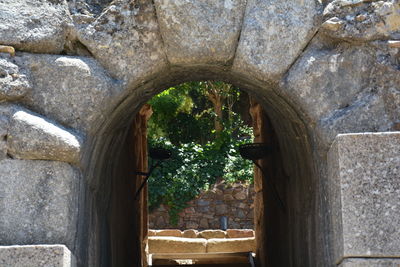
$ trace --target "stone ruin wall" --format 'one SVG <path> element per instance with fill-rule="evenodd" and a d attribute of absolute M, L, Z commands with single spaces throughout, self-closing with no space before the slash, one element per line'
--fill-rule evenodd
<path fill-rule="evenodd" d="M 115 237 L 116 226 L 134 216 L 125 212 L 135 210 L 130 205 L 120 212 L 110 196 L 115 196 L 111 188 L 133 189 L 117 183 L 122 171 L 128 168 L 125 138 L 134 114 L 152 96 L 169 86 L 189 80 L 219 79 L 233 84 L 255 95 L 266 110 L 277 132 L 284 161 L 283 171 L 288 178 L 280 186 L 290 209 L 287 216 L 277 213 L 273 221 L 283 221 L 282 228 L 267 228 L 262 222 L 264 204 L 262 183 L 255 186 L 256 227 L 260 232 L 279 229 L 286 239 L 279 239 L 285 248 L 275 248 L 286 256 L 276 258 L 289 261 L 290 266 L 387 266 L 399 264 L 400 250 L 399 184 L 400 116 L 400 8 L 398 0 L 278 0 L 226 0 L 222 1 L 172 0 L 118 0 L 114 1 L 78 0 L 5 0 L 0 2 L 0 243 L 0 263 L 10 267 L 16 262 L 46 262 L 62 258 L 63 264 L 52 262 L 50 266 L 75 266 L 74 257 L 78 266 L 100 266 L 102 261 L 114 266 L 126 266 L 125 262 L 113 262 L 128 258 L 132 249 L 112 251 L 104 240 Z M 116 219 L 110 227 L 111 235 L 107 235 L 105 219 Z M 258 252 L 263 252 L 262 237 L 257 244 Z M 130 230 L 126 226 L 119 234 L 123 236 Z M 111 205 L 114 216 L 106 211 Z M 127 196 L 122 203 L 129 203 Z M 28 246 L 12 247 L 16 244 Z"/>
<path fill-rule="evenodd" d="M 173 226 L 169 221 L 168 206 L 162 205 L 149 213 L 149 229 L 175 229 L 177 228 L 182 230 L 189 229 L 205 230 L 206 229 L 221 229 L 220 218 L 225 215 L 228 219 L 228 229 L 254 229 L 254 195 L 255 197 L 254 185 L 249 185 L 237 183 L 227 186 L 223 181 L 214 185 L 208 190 L 203 192 L 195 199 L 187 203 L 188 207 L 183 210 L 179 215 L 178 224 Z"/>

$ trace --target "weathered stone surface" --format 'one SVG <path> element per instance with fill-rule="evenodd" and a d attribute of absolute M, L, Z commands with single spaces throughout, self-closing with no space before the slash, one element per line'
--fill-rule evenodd
<path fill-rule="evenodd" d="M 184 230 L 182 236 L 182 237 L 189 238 L 197 238 L 198 236 L 198 231 L 194 229 L 186 229 L 188 230 Z"/>
<path fill-rule="evenodd" d="M 254 237 L 255 235 L 254 230 L 250 229 L 228 229 L 226 230 L 228 238 L 237 238 Z"/>
<path fill-rule="evenodd" d="M 22 70 L 9 59 L 0 56 L 0 101 L 5 100 L 15 100 L 20 98 L 24 96 L 27 92 L 27 91 L 31 89 L 30 83 L 28 77 L 28 73 Z"/>
<path fill-rule="evenodd" d="M 165 54 L 163 50 L 162 40 L 160 35 L 154 7 L 151 1 L 140 1 L 118 0 L 111 3 L 96 20 L 89 24 L 83 24 L 77 25 L 78 29 L 77 35 L 79 39 L 90 51 L 93 55 L 113 76 L 130 80 L 134 77 L 136 84 L 140 80 L 155 74 L 166 66 Z"/>
<path fill-rule="evenodd" d="M 100 15 L 104 8 L 105 8 L 113 1 L 111 0 L 76 0 L 72 1 L 68 1 L 68 3 L 71 14 L 86 17 L 87 20 L 89 17 L 94 19 L 94 16 L 96 16 Z"/>
<path fill-rule="evenodd" d="M 0 53 L 4 53 L 10 55 L 8 56 L 14 57 L 15 55 L 15 48 L 11 46 L 1 45 L 0 46 Z"/>
<path fill-rule="evenodd" d="M 329 166 L 329 173 L 332 225 L 334 226 L 335 258 L 336 264 L 346 257 L 396 257 L 400 255 L 400 217 L 398 212 L 400 200 L 400 184 L 399 180 L 400 174 L 400 132 L 395 132 L 381 133 L 349 134 L 338 135 L 330 150 L 328 158 Z"/>
<path fill-rule="evenodd" d="M 70 162 L 75 164 L 79 162 L 80 156 L 80 148 L 81 146 L 79 138 L 73 133 L 54 123 L 24 109 L 16 108 L 12 116 L 7 138 L 8 153 L 16 158 L 27 159 L 36 159 L 60 161 Z"/>
<path fill-rule="evenodd" d="M 336 110 L 318 122 L 316 131 L 323 142 L 327 144 L 331 143 L 334 140 L 335 136 L 341 133 L 363 132 L 382 131 L 386 131 L 390 129 L 392 123 L 386 111 L 384 102 L 382 98 L 376 94 L 367 92 L 365 95 L 359 95 L 357 99 L 348 106 L 341 109 Z"/>
<path fill-rule="evenodd" d="M 222 205 L 217 205 L 215 208 L 216 215 L 222 215 L 227 213 L 228 211 L 228 206 L 225 204 L 220 204 Z"/>
<path fill-rule="evenodd" d="M 76 267 L 76 261 L 74 255 L 70 252 L 66 246 L 62 245 L 29 245 L 25 246 L 0 246 L 0 266 L 19 267 Z"/>
<path fill-rule="evenodd" d="M 0 160 L 6 158 L 7 152 L 7 143 L 6 141 L 8 132 L 9 124 L 9 117 L 7 116 L 2 115 L 0 111 Z"/>
<path fill-rule="evenodd" d="M 400 259 L 387 259 L 383 258 L 379 259 L 375 258 L 353 259 L 349 258 L 351 259 L 346 259 L 339 265 L 337 266 L 342 267 L 398 267 L 400 264 Z"/>
<path fill-rule="evenodd" d="M 318 35 L 290 70 L 279 88 L 281 94 L 286 96 L 296 106 L 301 107 L 301 111 L 311 122 L 316 124 L 316 132 L 322 144 L 330 144 L 338 133 L 358 132 L 387 131 L 393 129 L 399 118 L 400 112 L 396 103 L 400 101 L 399 88 L 400 77 L 395 57 L 387 47 L 386 42 L 375 42 L 373 46 L 352 46 L 343 43 L 333 47 L 327 44 Z"/>
<path fill-rule="evenodd" d="M 189 238 L 167 237 L 149 237 L 148 239 L 149 253 L 205 253 L 206 251 L 207 240 L 202 238 Z"/>
<path fill-rule="evenodd" d="M 400 3 L 394 0 L 384 1 L 372 1 L 358 0 L 354 1 L 340 0 L 334 0 L 326 6 L 323 13 L 327 20 L 322 24 L 321 31 L 333 37 L 348 40 L 369 41 L 373 40 L 391 38 L 398 39 L 400 36 Z"/>
<path fill-rule="evenodd" d="M 74 240 L 76 236 L 78 211 L 78 193 L 80 181 L 80 175 L 78 171 L 66 163 L 47 161 L 16 160 L 7 159 L 0 161 L 0 244 L 8 245 L 17 244 L 66 244 L 70 249 L 74 249 Z"/>
<path fill-rule="evenodd" d="M 178 237 L 182 237 L 182 233 L 181 230 L 177 229 L 167 229 L 163 230 L 152 230 L 153 237 L 154 236 L 165 236 Z"/>
<path fill-rule="evenodd" d="M 247 192 L 245 191 L 240 191 L 234 194 L 234 198 L 240 200 L 245 200 L 247 197 Z"/>
<path fill-rule="evenodd" d="M 207 229 L 211 228 L 209 226 L 208 219 L 206 218 L 201 218 L 199 223 L 199 227 L 202 229 Z"/>
<path fill-rule="evenodd" d="M 205 230 L 200 232 L 199 233 L 199 237 L 208 239 L 215 238 L 225 238 L 226 236 L 226 232 L 221 230 Z"/>
<path fill-rule="evenodd" d="M 10 45 L 20 50 L 39 53 L 58 53 L 62 51 L 64 46 L 68 25 L 71 21 L 66 1 L 56 1 L 46 0 L 42 1 L 34 0 L 4 0 L 0 2 L 0 21 L 2 22 L 0 26 L 0 44 Z"/>
<path fill-rule="evenodd" d="M 179 213 L 179 222 L 177 226 L 181 230 L 193 228 L 198 230 L 213 229 L 220 229 L 220 217 L 223 215 L 229 218 L 228 227 L 233 228 L 253 228 L 252 215 L 248 212 L 254 208 L 252 206 L 254 194 L 254 186 L 238 183 L 232 184 L 228 186 L 222 181 L 218 181 L 216 184 L 212 185 L 210 189 L 202 192 L 193 200 L 187 203 L 188 207 Z M 175 227 L 169 221 L 168 209 L 161 205 L 160 207 L 153 210 L 149 215 L 149 220 L 152 229 L 166 229 Z M 238 215 L 242 218 L 236 221 L 232 226 L 233 218 L 237 219 Z M 230 196 L 230 198 L 226 198 L 222 196 Z M 217 189 L 218 186 L 222 189 Z"/>
<path fill-rule="evenodd" d="M 1 140 L 0 143 L 0 160 L 5 159 L 7 156 L 7 145 L 5 141 L 3 140 Z"/>
<path fill-rule="evenodd" d="M 176 65 L 205 64 L 225 64 L 233 58 L 236 48 L 246 4 L 246 0 L 226 0 L 222 1 L 208 0 L 203 1 L 189 0 L 179 0 L 175 1 L 163 0 L 156 0 L 155 4 L 161 32 L 166 49 L 168 59 L 171 63 Z"/>
<path fill-rule="evenodd" d="M 94 60 L 90 58 L 81 57 L 50 55 L 42 55 L 24 54 L 20 57 L 16 57 L 17 64 L 21 65 L 30 70 L 32 81 L 32 90 L 24 97 L 24 102 L 34 110 L 67 126 L 77 129 L 86 130 L 96 125 L 97 119 L 101 121 L 103 117 L 108 104 L 110 104 L 112 96 L 116 96 L 121 90 L 121 84 L 110 77 L 104 69 Z"/>
<path fill-rule="evenodd" d="M 308 49 L 290 70 L 283 86 L 282 87 L 285 94 L 292 96 L 296 104 L 304 108 L 304 112 L 311 117 L 312 121 L 316 121 L 323 116 L 335 110 L 339 110 L 344 109 L 352 103 L 360 93 L 368 87 L 373 69 L 375 58 L 374 52 L 370 49 L 363 47 L 352 47 L 340 46 L 332 50 L 315 46 Z"/>
<path fill-rule="evenodd" d="M 249 251 L 255 252 L 255 239 L 254 237 L 252 238 L 238 238 L 220 239 L 222 238 L 208 239 L 207 242 L 207 252 L 251 252 Z"/>
<path fill-rule="evenodd" d="M 314 25 L 317 12 L 316 2 L 312 0 L 306 0 L 293 2 L 289 0 L 249 0 L 247 4 L 243 28 L 241 33 L 240 40 L 233 66 L 234 71 L 242 73 L 251 73 L 253 77 L 262 80 L 266 80 L 275 79 L 287 71 L 289 67 L 295 60 L 315 33 L 316 29 Z"/>
<path fill-rule="evenodd" d="M 149 237 L 152 236 L 156 236 L 156 231 L 158 230 L 149 229 L 148 231 L 148 235 Z"/>

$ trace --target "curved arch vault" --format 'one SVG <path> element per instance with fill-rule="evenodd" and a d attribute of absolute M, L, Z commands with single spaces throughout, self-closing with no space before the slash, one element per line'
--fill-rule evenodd
<path fill-rule="evenodd" d="M 5 170 L 0 173 L 0 245 L 25 244 L 63 244 L 72 252 L 79 266 L 140 266 L 140 228 L 135 220 L 141 206 L 132 200 L 135 187 L 132 178 L 133 146 L 129 138 L 133 118 L 143 104 L 156 94 L 169 87 L 186 81 L 205 80 L 220 80 L 233 84 L 255 97 L 271 121 L 281 149 L 272 156 L 282 160 L 282 174 L 273 174 L 287 205 L 286 213 L 277 210 L 261 183 L 258 189 L 259 198 L 257 224 L 257 257 L 262 266 L 352 266 L 352 257 L 359 259 L 369 257 L 366 246 L 346 238 L 346 211 L 338 209 L 336 199 L 342 199 L 342 206 L 348 205 L 337 186 L 342 178 L 334 164 L 344 164 L 341 146 L 347 139 L 334 139 L 341 133 L 399 131 L 400 77 L 397 64 L 399 43 L 393 41 L 400 31 L 394 21 L 398 18 L 399 6 L 392 4 L 390 13 L 378 12 L 380 7 L 368 1 L 348 6 L 343 1 L 285 0 L 160 0 L 73 1 L 46 1 L 35 6 L 27 0 L 20 0 L 3 7 L 33 10 L 44 24 L 37 28 L 37 34 L 28 35 L 29 30 L 21 23 L 30 19 L 22 12 L 13 20 L 8 17 L 4 21 L 15 28 L 12 36 L 0 29 L 0 43 L 17 49 L 16 55 L 0 54 L 0 169 Z M 387 24 L 360 24 L 365 35 L 358 35 L 346 18 L 361 11 L 370 16 L 380 16 Z M 399 258 L 399 242 L 390 242 L 378 247 L 368 248 L 377 262 L 382 258 Z M 399 134 L 371 134 L 385 144 L 386 154 L 399 148 Z M 386 180 L 393 195 L 400 185 L 389 177 L 397 177 L 394 171 Z M 395 216 L 384 227 L 391 229 L 400 223 L 400 218 Z M 399 158 L 396 154 L 386 164 L 398 169 Z M 400 233 L 394 229 L 390 234 L 399 240 Z"/>

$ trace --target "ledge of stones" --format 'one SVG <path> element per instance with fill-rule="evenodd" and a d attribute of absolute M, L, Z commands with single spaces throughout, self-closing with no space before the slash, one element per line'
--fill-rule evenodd
<path fill-rule="evenodd" d="M 255 252 L 256 246 L 255 242 L 254 231 L 249 229 L 228 229 L 227 231 L 217 230 L 209 230 L 199 231 L 192 229 L 182 231 L 175 229 L 171 229 L 167 230 L 149 230 L 148 245 L 150 254 L 161 253 L 216 253 L 251 252 Z"/>
<path fill-rule="evenodd" d="M 162 230 L 158 231 L 154 230 L 149 230 L 148 245 L 150 254 L 161 253 L 215 253 L 254 252 L 256 248 L 255 239 L 253 230 L 248 230 L 230 229 L 226 231 L 218 230 L 207 230 L 199 232 L 195 230 L 191 229 L 186 231 L 174 230 Z"/>
<path fill-rule="evenodd" d="M 189 229 L 182 231 L 178 229 L 155 230 L 151 229 L 147 232 L 149 237 L 156 236 L 160 237 L 161 236 L 177 237 L 190 238 L 203 238 L 207 239 L 216 238 L 250 238 L 255 236 L 255 231 L 251 229 L 227 229 L 226 231 L 220 230 L 208 230 L 200 231 L 193 229 Z"/>

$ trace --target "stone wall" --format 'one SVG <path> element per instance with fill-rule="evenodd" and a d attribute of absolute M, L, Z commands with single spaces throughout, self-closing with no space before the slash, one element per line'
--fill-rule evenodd
<path fill-rule="evenodd" d="M 220 218 L 225 215 L 228 219 L 228 228 L 243 229 L 253 229 L 254 225 L 254 219 L 253 204 L 255 192 L 254 191 L 254 185 L 248 185 L 240 183 L 229 185 L 222 182 L 217 182 L 210 190 L 202 192 L 197 198 L 187 203 L 188 207 L 183 210 L 179 215 L 178 225 L 172 225 L 169 221 L 170 218 L 168 213 L 169 209 L 167 206 L 163 205 L 151 212 L 149 216 L 149 227 L 153 229 L 169 229 L 173 228 L 186 229 L 220 229 Z"/>
<path fill-rule="evenodd" d="M 400 3 L 396 0 L 371 1 L 363 0 L 346 1 L 340 0 L 315 1 L 267 0 L 252 1 L 140 0 L 97 1 L 93 0 L 60 1 L 48 0 L 0 0 L 0 166 L 0 245 L 64 244 L 76 257 L 78 266 L 140 266 L 140 252 L 134 249 L 140 229 L 129 221 L 142 207 L 131 199 L 136 189 L 132 181 L 133 146 L 128 133 L 135 115 L 143 104 L 162 90 L 186 81 L 224 80 L 254 95 L 269 117 L 279 140 L 279 150 L 273 151 L 273 159 L 282 159 L 285 180 L 271 177 L 286 205 L 282 211 L 264 190 L 257 191 L 256 210 L 271 224 L 257 228 L 257 256 L 262 266 L 371 266 L 396 264 L 400 256 L 397 209 L 399 190 L 398 145 L 390 149 L 379 147 L 379 143 L 392 144 L 395 139 L 378 138 L 371 145 L 375 150 L 357 150 L 361 144 L 353 141 L 349 151 L 343 149 L 348 142 L 340 137 L 328 156 L 329 149 L 338 134 L 395 131 L 400 129 Z M 119 229 L 120 235 L 109 234 L 112 229 Z M 262 240 L 274 246 L 263 246 Z M 120 197 L 125 201 L 110 202 Z"/>

